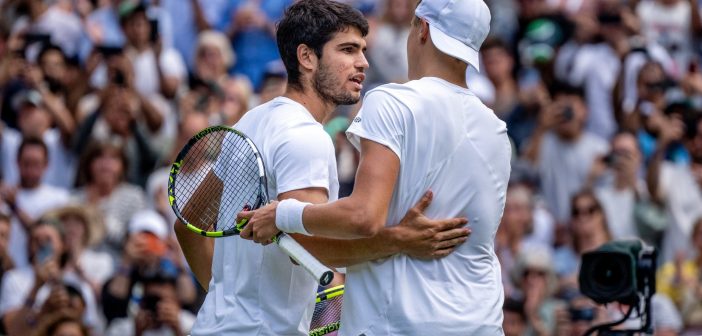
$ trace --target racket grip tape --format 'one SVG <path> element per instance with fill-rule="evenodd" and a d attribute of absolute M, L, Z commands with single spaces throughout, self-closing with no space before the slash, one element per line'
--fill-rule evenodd
<path fill-rule="evenodd" d="M 319 285 L 324 286 L 328 285 L 332 280 L 334 275 L 332 271 L 313 256 L 296 241 L 293 238 L 286 234 L 281 234 L 277 240 L 279 247 L 288 255 L 292 258 L 318 281 Z"/>

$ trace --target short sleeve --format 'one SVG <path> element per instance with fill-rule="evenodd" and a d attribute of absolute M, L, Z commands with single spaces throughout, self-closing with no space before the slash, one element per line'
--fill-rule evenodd
<path fill-rule="evenodd" d="M 406 106 L 398 101 L 395 97 L 384 91 L 371 91 L 364 99 L 363 106 L 346 131 L 348 139 L 356 148 L 360 150 L 360 139 L 362 138 L 370 140 L 385 146 L 392 150 L 401 160 L 402 157 L 401 152 L 404 130 L 403 113 L 408 112 Z"/>
<path fill-rule="evenodd" d="M 274 176 L 276 183 L 276 194 L 280 194 L 288 191 L 315 187 L 329 189 L 330 173 L 330 165 L 335 166 L 334 148 L 330 138 L 320 125 L 310 123 L 293 127 L 286 130 L 277 137 L 282 140 L 275 146 L 272 161 L 268 167 Z"/>
<path fill-rule="evenodd" d="M 26 285 L 22 287 L 21 281 L 18 276 L 19 274 L 15 272 L 6 272 L 3 277 L 2 286 L 0 290 L 0 317 L 5 315 L 7 312 L 20 307 L 25 299 Z"/>

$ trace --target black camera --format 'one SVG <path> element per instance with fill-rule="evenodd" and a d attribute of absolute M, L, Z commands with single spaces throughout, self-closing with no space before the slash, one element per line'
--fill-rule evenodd
<path fill-rule="evenodd" d="M 161 297 L 156 295 L 151 295 L 147 294 L 142 297 L 140 303 L 140 307 L 145 310 L 153 312 L 156 312 L 158 304 L 158 303 L 161 299 Z"/>
<path fill-rule="evenodd" d="M 607 243 L 595 250 L 584 254 L 579 275 L 579 284 L 582 293 L 596 302 L 601 304 L 613 302 L 617 302 L 629 305 L 637 305 L 641 295 L 653 295 L 655 288 L 656 252 L 655 248 L 646 246 L 640 240 L 622 240 Z"/>
<path fill-rule="evenodd" d="M 584 335 L 590 335 L 598 330 L 600 335 L 634 335 L 639 332 L 652 333 L 651 299 L 656 290 L 655 278 L 657 251 L 654 247 L 645 246 L 641 240 L 621 240 L 607 243 L 594 250 L 583 255 L 579 277 L 580 290 L 583 294 L 599 304 L 618 302 L 629 306 L 628 312 L 619 320 L 591 327 Z M 614 327 L 627 321 L 634 310 L 638 310 L 638 316 L 641 321 L 641 327 L 634 330 L 613 330 Z"/>

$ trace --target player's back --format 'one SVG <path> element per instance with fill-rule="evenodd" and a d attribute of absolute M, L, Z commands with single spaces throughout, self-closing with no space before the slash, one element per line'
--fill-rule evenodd
<path fill-rule="evenodd" d="M 232 236 L 216 239 L 212 265 L 212 278 L 207 296 L 198 314 L 192 335 L 257 335 L 261 336 L 286 335 L 306 335 L 309 328 L 317 284 L 302 268 L 291 263 L 290 258 L 275 244 L 264 246 Z M 328 188 L 332 199 L 338 194 L 338 186 L 333 146 L 329 137 L 303 106 L 287 98 L 279 97 L 246 113 L 234 127 L 251 138 L 261 154 L 265 165 L 270 199 L 274 199 L 280 193 L 293 189 L 307 188 L 311 185 Z M 299 170 L 300 166 L 314 165 L 315 169 Z M 233 218 L 235 214 L 220 214 L 220 218 Z M 304 150 L 302 157 L 292 149 Z M 220 209 L 220 211 L 237 211 L 241 209 Z M 224 193 L 228 192 L 225 185 Z"/>
<path fill-rule="evenodd" d="M 437 78 L 425 78 L 402 85 L 385 85 L 366 95 L 363 110 L 348 131 L 373 140 L 375 130 L 390 128 L 389 133 L 378 138 L 392 139 L 386 143 L 400 158 L 401 165 L 387 219 L 389 225 L 398 223 L 410 207 L 417 202 L 426 190 L 432 190 L 435 198 L 425 214 L 430 218 L 468 217 L 472 231 L 469 240 L 446 258 L 430 261 L 416 260 L 403 255 L 350 268 L 347 278 L 349 293 L 359 289 L 367 293 L 347 296 L 344 303 L 359 307 L 372 306 L 370 313 L 360 319 L 346 314 L 343 321 L 359 328 L 348 330 L 348 335 L 364 331 L 368 336 L 381 334 L 410 335 L 440 334 L 445 335 L 501 335 L 501 306 L 503 297 L 499 264 L 494 253 L 494 237 L 502 215 L 510 169 L 511 149 L 504 124 L 469 91 Z"/>

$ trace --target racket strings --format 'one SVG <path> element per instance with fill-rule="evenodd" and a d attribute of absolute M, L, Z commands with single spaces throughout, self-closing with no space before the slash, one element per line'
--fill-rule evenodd
<path fill-rule="evenodd" d="M 206 134 L 198 139 L 183 158 L 183 165 L 175 183 L 174 192 L 177 200 L 177 206 L 196 210 L 181 212 L 187 221 L 198 228 L 207 231 L 225 231 L 235 227 L 235 219 L 238 212 L 242 210 L 245 206 L 254 207 L 258 198 L 260 182 L 258 159 L 254 151 L 245 138 L 235 133 L 227 131 L 216 131 Z M 216 178 L 206 178 L 214 174 Z"/>
<path fill-rule="evenodd" d="M 318 336 L 325 335 L 335 335 L 338 329 L 343 301 L 343 294 L 332 298 L 326 299 L 316 303 L 310 328 L 310 335 Z"/>

